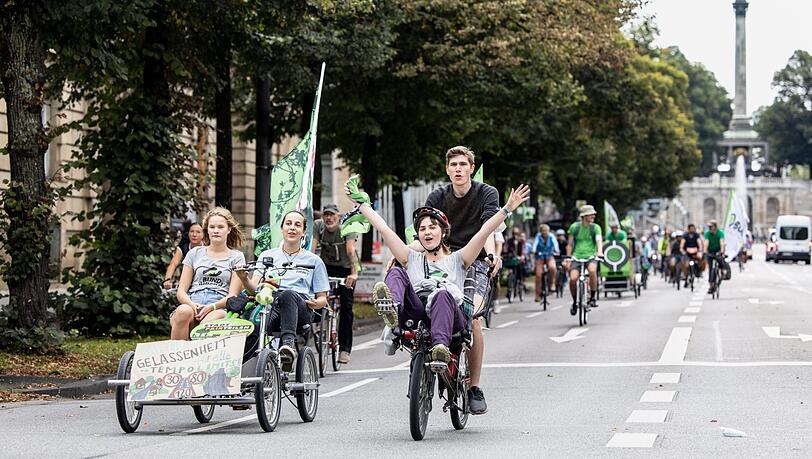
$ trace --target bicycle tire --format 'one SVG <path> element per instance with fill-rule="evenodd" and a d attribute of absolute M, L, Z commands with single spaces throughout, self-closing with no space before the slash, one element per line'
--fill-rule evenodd
<path fill-rule="evenodd" d="M 584 325 L 583 315 L 584 307 L 584 295 L 585 295 L 583 283 L 579 282 L 578 291 L 578 307 L 579 327 Z"/>
<path fill-rule="evenodd" d="M 212 405 L 202 405 L 192 406 L 195 417 L 200 424 L 205 424 L 210 422 L 213 416 L 215 409 L 215 405 L 211 404 Z"/>
<path fill-rule="evenodd" d="M 324 377 L 327 366 L 327 363 L 329 351 L 328 347 L 329 343 L 329 330 L 325 327 L 332 312 L 328 311 L 329 305 L 321 310 L 321 319 L 319 323 L 317 332 L 314 335 L 314 346 L 318 354 L 319 374 L 320 377 Z"/>
<path fill-rule="evenodd" d="M 422 352 L 416 352 L 412 359 L 409 387 L 409 408 L 410 428 L 411 436 L 415 441 L 419 441 L 424 438 L 428 421 L 428 415 L 431 409 L 431 400 L 428 398 L 430 393 L 429 384 L 431 377 L 425 366 L 425 354 Z"/>
<path fill-rule="evenodd" d="M 270 432 L 274 431 L 280 418 L 281 404 L 280 370 L 275 359 L 275 355 L 268 348 L 264 348 L 260 353 L 257 362 L 256 375 L 262 377 L 262 380 L 254 385 L 254 392 L 256 403 L 257 416 L 261 427 L 265 432 Z M 267 387 L 271 391 L 265 391 Z"/>
<path fill-rule="evenodd" d="M 315 356 L 312 350 L 308 347 L 304 347 L 298 358 L 296 368 L 296 383 L 318 383 L 318 377 Z M 312 389 L 308 389 L 296 394 L 296 402 L 300 417 L 303 422 L 312 422 L 316 415 L 318 407 L 318 387 Z"/>
<path fill-rule="evenodd" d="M 513 272 L 510 272 L 508 275 L 507 289 L 506 296 L 508 303 L 512 303 L 513 292 L 514 286 L 514 280 L 515 276 Z"/>
<path fill-rule="evenodd" d="M 470 386 L 470 371 L 468 367 L 467 356 L 467 351 L 463 348 L 458 357 L 458 366 L 455 381 L 456 386 L 455 390 L 454 399 L 455 405 L 461 409 L 451 406 L 450 415 L 453 427 L 457 430 L 461 430 L 465 428 L 470 415 L 468 407 L 468 401 L 467 392 Z"/>
<path fill-rule="evenodd" d="M 334 372 L 340 371 L 341 365 L 339 361 L 339 355 L 340 351 L 338 342 L 337 338 L 338 322 L 338 318 L 336 313 L 335 315 L 331 317 L 330 324 L 329 344 L 331 360 L 331 365 Z"/>
<path fill-rule="evenodd" d="M 116 411 L 118 421 L 123 431 L 127 433 L 132 433 L 136 431 L 140 424 L 143 412 L 142 407 L 136 407 L 135 402 L 127 401 L 127 397 L 129 393 L 129 386 L 117 386 L 115 391 Z M 123 354 L 118 367 L 116 378 L 120 380 L 130 380 L 132 364 L 135 355 L 134 351 L 128 351 Z"/>

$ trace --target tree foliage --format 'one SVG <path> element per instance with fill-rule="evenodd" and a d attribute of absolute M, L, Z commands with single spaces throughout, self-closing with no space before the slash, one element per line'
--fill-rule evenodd
<path fill-rule="evenodd" d="M 812 54 L 802 50 L 796 50 L 785 67 L 774 75 L 773 86 L 778 88 L 778 95 L 772 104 L 759 110 L 756 115 L 756 130 L 769 142 L 771 150 L 771 160 L 793 164 L 801 164 L 812 165 Z"/>

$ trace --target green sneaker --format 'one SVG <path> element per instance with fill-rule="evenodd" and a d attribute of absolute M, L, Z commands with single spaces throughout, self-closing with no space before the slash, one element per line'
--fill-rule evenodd
<path fill-rule="evenodd" d="M 373 286 L 372 295 L 373 302 L 378 313 L 382 318 L 386 325 L 391 328 L 396 328 L 399 324 L 398 319 L 397 310 L 392 300 L 391 292 L 384 282 L 378 282 Z"/>

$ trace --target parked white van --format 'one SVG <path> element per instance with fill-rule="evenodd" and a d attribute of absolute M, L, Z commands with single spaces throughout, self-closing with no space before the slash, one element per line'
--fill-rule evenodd
<path fill-rule="evenodd" d="M 776 224 L 777 239 L 776 243 L 777 247 L 772 259 L 777 263 L 782 260 L 803 261 L 807 264 L 810 264 L 810 241 L 812 237 L 812 221 L 808 216 L 794 215 L 783 215 L 778 217 Z"/>

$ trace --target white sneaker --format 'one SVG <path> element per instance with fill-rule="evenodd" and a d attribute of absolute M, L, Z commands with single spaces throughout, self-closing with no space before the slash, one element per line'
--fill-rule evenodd
<path fill-rule="evenodd" d="M 390 327 L 386 326 L 383 330 L 380 338 L 384 344 L 384 351 L 386 355 L 395 355 L 397 348 L 394 343 L 395 335 Z"/>
<path fill-rule="evenodd" d="M 349 353 L 345 351 L 340 351 L 338 359 L 338 363 L 343 364 L 348 364 L 350 361 L 350 353 Z"/>

